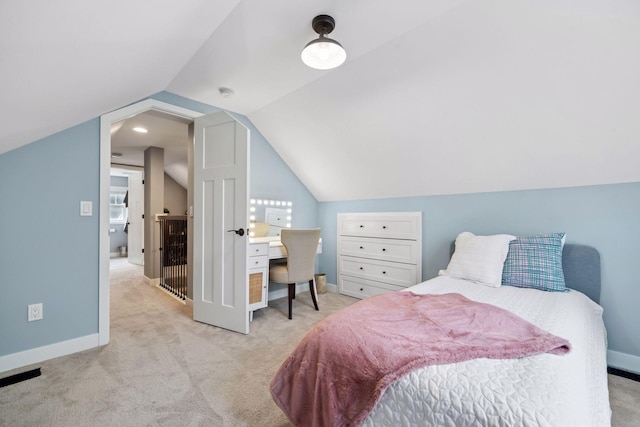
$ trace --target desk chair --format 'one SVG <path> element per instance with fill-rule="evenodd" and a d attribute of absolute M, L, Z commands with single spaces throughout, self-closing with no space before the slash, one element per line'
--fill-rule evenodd
<path fill-rule="evenodd" d="M 315 289 L 315 277 L 314 279 L 316 252 L 320 237 L 320 229 L 291 229 L 283 228 L 281 234 L 281 241 L 287 252 L 287 260 L 286 264 L 276 265 L 270 269 L 269 280 L 276 283 L 288 284 L 288 305 L 289 313 L 288 318 L 292 320 L 292 300 L 295 299 L 296 287 L 296 283 L 308 281 L 311 295 L 315 308 L 318 312 L 318 307 Z"/>

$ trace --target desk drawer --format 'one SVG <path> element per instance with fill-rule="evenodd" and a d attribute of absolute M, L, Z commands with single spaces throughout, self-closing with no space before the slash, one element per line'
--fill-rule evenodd
<path fill-rule="evenodd" d="M 413 264 L 403 264 L 370 259 L 345 256 L 339 256 L 338 275 L 347 275 L 386 283 L 405 287 L 413 285 L 417 283 L 416 272 L 416 266 Z"/>
<path fill-rule="evenodd" d="M 247 258 L 247 268 L 250 269 L 265 267 L 268 267 L 269 263 L 268 258 L 267 256 L 252 256 Z"/>
<path fill-rule="evenodd" d="M 250 257 L 257 256 L 268 255 L 269 248 L 269 244 L 267 243 L 254 243 L 248 245 L 247 256 Z"/>

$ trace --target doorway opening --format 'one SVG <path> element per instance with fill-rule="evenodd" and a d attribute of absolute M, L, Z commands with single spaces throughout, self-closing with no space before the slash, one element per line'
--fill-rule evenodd
<path fill-rule="evenodd" d="M 112 163 L 110 173 L 109 218 L 110 253 L 111 265 L 121 265 L 122 261 L 139 266 L 144 266 L 143 250 L 144 234 L 143 222 L 144 206 L 144 173 L 142 167 Z"/>
<path fill-rule="evenodd" d="M 127 150 L 135 151 L 135 148 L 119 143 L 114 135 L 120 131 L 127 123 L 132 124 L 130 120 L 139 120 L 143 118 L 153 121 L 160 121 L 182 123 L 186 126 L 196 118 L 202 116 L 202 113 L 152 99 L 148 99 L 101 116 L 100 151 L 100 222 L 99 289 L 99 345 L 108 344 L 109 339 L 110 307 L 109 289 L 110 283 L 110 260 L 111 256 L 110 237 L 110 214 L 111 166 L 113 153 L 120 153 L 119 163 L 123 162 Z M 184 175 L 189 176 L 188 166 L 179 165 L 168 168 L 175 170 L 183 170 Z M 152 144 L 147 141 L 147 147 L 155 147 L 161 142 L 156 142 Z M 192 206 L 193 200 L 187 200 L 188 206 Z M 142 142 L 136 151 L 141 151 Z M 166 148 L 169 152 L 173 155 L 171 148 Z M 149 245 L 157 248 L 159 245 Z M 136 166 L 144 166 L 144 159 L 141 165 Z M 132 141 L 130 145 L 136 145 Z"/>

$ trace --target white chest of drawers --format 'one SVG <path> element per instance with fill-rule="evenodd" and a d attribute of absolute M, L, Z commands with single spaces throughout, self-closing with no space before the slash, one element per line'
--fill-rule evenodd
<path fill-rule="evenodd" d="M 339 213 L 337 217 L 338 241 L 338 286 L 339 292 L 353 297 L 362 298 L 392 291 L 398 291 L 422 281 L 422 212 L 399 212 L 397 213 Z"/>

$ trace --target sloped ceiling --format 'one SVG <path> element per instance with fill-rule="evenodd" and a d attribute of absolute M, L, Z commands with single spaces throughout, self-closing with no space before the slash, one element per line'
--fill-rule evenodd
<path fill-rule="evenodd" d="M 247 115 L 319 201 L 558 187 L 640 181 L 640 2 L 613 0 L 542 0 L 436 1 L 410 0 L 395 2 L 375 0 L 328 1 L 248 0 L 97 2 L 62 0 L 35 6 L 32 2 L 0 2 L 1 101 L 0 152 L 4 152 L 163 90 Z M 315 36 L 309 21 L 324 12 L 336 18 L 336 30 L 330 35 L 344 45 L 349 56 L 344 66 L 326 72 L 306 68 L 299 59 L 301 48 Z M 234 88 L 235 96 L 227 99 L 219 95 L 218 87 Z"/>
<path fill-rule="evenodd" d="M 154 110 L 150 110 L 113 124 L 111 128 L 111 147 L 112 157 L 111 161 L 112 169 L 121 165 L 144 167 L 144 151 L 151 146 L 164 149 L 164 166 L 165 172 L 184 188 L 188 189 L 188 152 L 189 134 L 188 127 L 191 120 Z M 138 127 L 152 131 L 143 135 L 133 130 Z"/>

